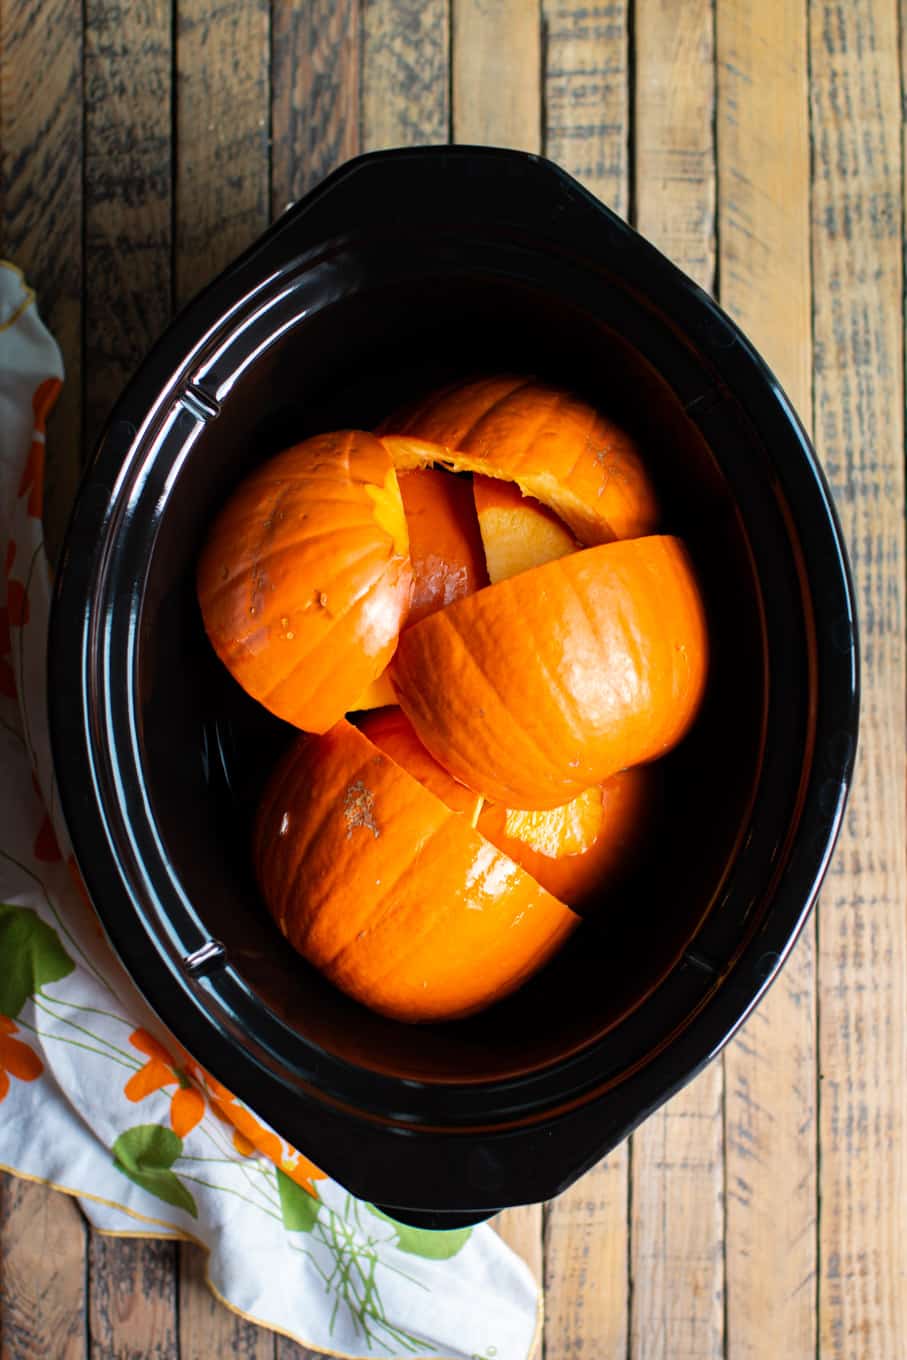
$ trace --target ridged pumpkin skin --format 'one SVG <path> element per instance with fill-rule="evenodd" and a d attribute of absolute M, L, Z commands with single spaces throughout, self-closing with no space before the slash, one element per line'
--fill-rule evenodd
<path fill-rule="evenodd" d="M 215 520 L 198 564 L 197 591 L 205 628 L 218 655 L 245 691 L 276 715 L 308 732 L 324 732 L 340 719 L 388 663 L 409 607 L 412 582 L 406 525 L 396 473 L 381 442 L 366 432 L 343 431 L 314 437 L 274 457 L 244 480 Z"/>
<path fill-rule="evenodd" d="M 323 736 L 299 739 L 275 771 L 261 803 L 255 826 L 254 857 L 259 884 L 270 912 L 290 943 L 340 989 L 380 1013 L 407 1022 L 447 1020 L 473 1013 L 514 990 L 548 960 L 577 925 L 578 918 L 417 781 L 345 720 Z"/>
<path fill-rule="evenodd" d="M 580 907 L 591 895 L 602 893 L 625 875 L 637 856 L 649 823 L 660 777 L 654 766 L 641 766 L 616 774 L 599 786 L 593 786 L 562 807 L 532 812 L 514 810 L 486 802 L 451 776 L 422 745 L 405 715 L 396 707 L 371 714 L 362 722 L 361 731 L 377 746 L 450 807 L 470 818 L 480 806 L 476 829 L 507 856 L 522 866 L 536 881 L 570 907 Z"/>
<path fill-rule="evenodd" d="M 564 391 L 531 378 L 502 375 L 447 388 L 383 422 L 379 430 L 398 469 L 438 463 L 457 471 L 469 471 L 516 482 L 522 491 L 554 510 L 570 527 L 582 543 L 591 545 L 652 534 L 658 525 L 659 511 L 654 489 L 633 438 L 588 404 Z"/>
<path fill-rule="evenodd" d="M 451 774 L 490 800 L 512 808 L 539 809 L 558 806 L 617 772 L 667 753 L 689 729 L 704 693 L 708 663 L 708 642 L 704 607 L 687 553 L 675 537 L 657 536 L 585 549 L 488 587 L 404 631 L 390 670 L 399 701 L 424 745 Z"/>

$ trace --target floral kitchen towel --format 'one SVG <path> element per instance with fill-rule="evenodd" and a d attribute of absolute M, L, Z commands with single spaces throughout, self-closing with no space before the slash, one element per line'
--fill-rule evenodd
<path fill-rule="evenodd" d="M 46 418 L 63 382 L 61 357 L 18 270 L 0 263 L 0 545 L 6 564 L 0 591 L 0 1167 L 77 1195 L 90 1222 L 105 1230 L 170 1234 L 208 1247 L 210 1284 L 233 1308 L 318 1350 L 355 1357 L 461 1357 L 465 1360 L 527 1360 L 537 1340 L 540 1298 L 530 1272 L 488 1226 L 437 1234 L 406 1228 L 352 1197 L 263 1123 L 237 1097 L 200 1068 L 161 1027 L 114 958 L 85 894 L 55 798 L 45 707 L 45 654 L 50 584 L 41 527 Z"/>

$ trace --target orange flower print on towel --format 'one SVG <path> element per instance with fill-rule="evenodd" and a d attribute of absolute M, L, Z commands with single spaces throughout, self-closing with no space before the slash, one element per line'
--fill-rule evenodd
<path fill-rule="evenodd" d="M 138 1103 L 151 1094 L 172 1084 L 178 1086 L 170 1101 L 170 1122 L 174 1133 L 182 1139 L 197 1126 L 204 1114 L 205 1102 L 200 1092 L 190 1085 L 176 1066 L 168 1051 L 144 1029 L 137 1029 L 130 1036 L 130 1043 L 147 1057 L 145 1065 L 128 1080 L 124 1088 L 124 1093 L 130 1101 Z"/>
<path fill-rule="evenodd" d="M 41 1059 L 28 1045 L 12 1036 L 19 1032 L 18 1026 L 8 1017 L 0 1015 L 0 1103 L 4 1100 L 10 1089 L 10 1077 L 25 1082 L 34 1081 L 41 1075 L 44 1069 Z"/>
<path fill-rule="evenodd" d="M 242 1156 L 250 1156 L 257 1151 L 274 1163 L 281 1171 L 315 1198 L 319 1198 L 314 1182 L 328 1178 L 316 1165 L 263 1126 L 222 1084 L 206 1074 L 209 1103 L 212 1110 L 220 1119 L 233 1127 L 233 1146 Z"/>
<path fill-rule="evenodd" d="M 55 403 L 62 385 L 58 378 L 52 377 L 41 382 L 33 395 L 34 429 L 33 436 L 18 492 L 19 498 L 28 493 L 27 507 L 29 515 L 35 518 L 41 518 L 43 506 L 45 455 L 45 430 L 47 418 Z"/>

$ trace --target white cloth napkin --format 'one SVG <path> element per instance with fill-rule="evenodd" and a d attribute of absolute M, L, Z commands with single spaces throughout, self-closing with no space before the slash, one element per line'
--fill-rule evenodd
<path fill-rule="evenodd" d="M 542 1300 L 530 1272 L 488 1226 L 435 1235 L 401 1226 L 349 1194 L 276 1136 L 230 1093 L 204 1073 L 160 1026 L 111 952 L 81 884 L 55 796 L 46 718 L 45 655 L 50 586 L 41 525 L 45 419 L 63 380 L 62 358 L 18 269 L 0 261 L 0 548 L 6 563 L 0 590 L 0 1167 L 76 1195 L 89 1221 L 104 1230 L 166 1233 L 207 1246 L 209 1283 L 224 1300 L 248 1318 L 285 1332 L 309 1347 L 353 1357 L 461 1357 L 465 1360 L 527 1360 L 537 1341 Z"/>

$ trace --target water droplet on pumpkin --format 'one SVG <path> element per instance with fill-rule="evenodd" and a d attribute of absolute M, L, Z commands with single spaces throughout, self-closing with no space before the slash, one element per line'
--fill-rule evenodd
<path fill-rule="evenodd" d="M 224 565 L 221 574 L 222 580 L 227 580 L 229 576 L 229 569 L 227 565 Z"/>
<path fill-rule="evenodd" d="M 287 617 L 281 617 L 281 626 L 286 629 L 289 621 Z"/>
<path fill-rule="evenodd" d="M 281 836 L 286 835 L 289 828 L 289 818 L 287 813 L 285 812 L 282 817 L 278 833 Z"/>
<path fill-rule="evenodd" d="M 249 614 L 253 617 L 256 613 L 256 610 L 254 606 L 250 606 L 249 610 Z"/>
<path fill-rule="evenodd" d="M 326 609 L 328 605 L 328 597 L 326 593 L 322 591 L 318 591 L 318 602 L 321 606 L 321 607 Z"/>
<path fill-rule="evenodd" d="M 295 635 L 293 631 L 287 631 L 285 636 L 287 640 L 293 640 Z"/>

